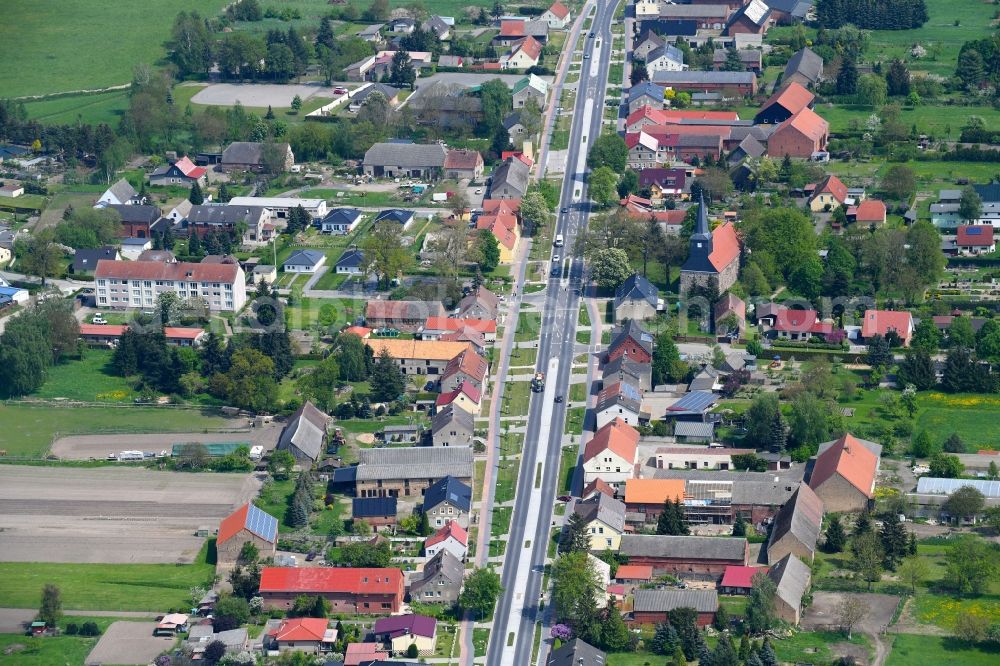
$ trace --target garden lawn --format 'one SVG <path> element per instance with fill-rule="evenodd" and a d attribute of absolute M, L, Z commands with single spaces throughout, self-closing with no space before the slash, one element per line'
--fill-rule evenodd
<path fill-rule="evenodd" d="M 956 432 L 971 451 L 981 448 L 996 448 L 995 426 L 1000 416 L 1000 397 L 984 395 L 956 395 L 937 393 L 929 393 L 920 395 L 919 407 L 914 432 L 926 430 L 932 442 L 942 442 Z"/>
<path fill-rule="evenodd" d="M 565 494 L 572 492 L 572 482 L 577 464 L 578 452 L 576 445 L 571 445 L 562 448 L 560 455 L 560 468 L 559 477 L 561 481 L 560 491 Z"/>
<path fill-rule="evenodd" d="M 513 508 L 509 507 L 501 507 L 494 509 L 492 514 L 491 533 L 491 537 L 500 537 L 507 534 L 510 530 L 510 526 Z"/>
<path fill-rule="evenodd" d="M 786 639 L 771 639 L 779 662 L 806 663 L 830 663 L 836 654 L 830 650 L 830 645 L 847 642 L 857 645 L 869 646 L 869 640 L 862 633 L 856 633 L 849 642 L 841 632 L 799 632 Z"/>
<path fill-rule="evenodd" d="M 576 408 L 571 408 L 567 410 L 566 423 L 566 432 L 578 435 L 582 434 L 585 415 L 585 408 L 581 407 Z"/>
<path fill-rule="evenodd" d="M 98 88 L 130 83 L 133 67 L 138 63 L 159 65 L 165 55 L 165 46 L 175 17 L 179 11 L 197 10 L 205 17 L 214 17 L 228 0 L 173 0 L 169 2 L 149 2 L 145 0 L 122 0 L 112 3 L 89 0 L 64 0 L 40 3 L 29 0 L 8 0 L 4 5 L 4 22 L 10 29 L 4 31 L 4 71 L 0 81 L 5 96 L 13 97 Z"/>
<path fill-rule="evenodd" d="M 541 325 L 541 314 L 533 311 L 521 311 L 518 317 L 518 323 L 515 336 L 515 341 L 520 342 L 525 342 L 535 340 L 539 336 Z"/>
<path fill-rule="evenodd" d="M 587 400 L 588 391 L 588 387 L 585 382 L 581 383 L 572 384 L 570 388 L 570 400 L 574 402 L 583 401 Z"/>
<path fill-rule="evenodd" d="M 98 637 L 87 638 L 76 636 L 33 637 L 18 635 L 0 634 L 0 665 L 23 666 L 64 666 L 68 664 L 84 664 L 87 656 L 98 641 Z"/>
<path fill-rule="evenodd" d="M 497 504 L 513 500 L 516 486 L 520 459 L 510 459 L 500 461 L 499 468 L 496 472 L 495 477 L 495 496 L 494 501 Z"/>
<path fill-rule="evenodd" d="M 0 405 L 0 449 L 7 451 L 8 456 L 42 457 L 47 453 L 53 440 L 59 436 L 95 434 L 185 432 L 232 427 L 232 421 L 205 411 L 149 407 L 121 407 L 110 413 L 108 407 L 65 407 L 8 403 Z"/>
<path fill-rule="evenodd" d="M 67 359 L 48 370 L 46 381 L 39 390 L 32 394 L 32 398 L 53 399 L 61 398 L 86 402 L 129 402 L 133 396 L 132 386 L 128 380 L 113 373 L 110 365 L 113 353 L 110 349 L 87 349 L 81 360 Z"/>
<path fill-rule="evenodd" d="M 936 625 L 950 631 L 954 630 L 956 621 L 960 616 L 969 615 L 981 617 L 991 621 L 1000 617 L 1000 595 L 986 594 L 978 597 L 960 598 L 935 594 L 918 594 L 914 600 L 916 617 L 922 622 Z"/>
<path fill-rule="evenodd" d="M 519 381 L 517 382 L 508 382 L 505 387 L 502 408 L 503 415 L 527 415 L 531 395 L 530 382 Z"/>
<path fill-rule="evenodd" d="M 0 588 L 0 607 L 25 608 L 37 608 L 40 601 L 41 588 L 49 582 L 60 587 L 63 608 L 78 610 L 161 611 L 188 605 L 191 587 L 210 587 L 215 574 L 214 557 L 214 540 L 207 541 L 194 564 L 184 565 L 158 564 L 88 564 L 9 562 L 0 563 L 0 576 L 5 582 Z"/>
<path fill-rule="evenodd" d="M 1000 662 L 1000 647 L 993 645 L 981 649 L 952 637 L 925 635 L 899 634 L 895 636 L 891 652 L 886 662 L 886 666 L 924 666 L 932 664 L 959 664 L 963 666 L 991 666 Z"/>
<path fill-rule="evenodd" d="M 478 629 L 473 629 L 474 657 L 482 657 L 486 655 L 487 647 L 489 639 L 490 630 L 485 628 Z"/>
<path fill-rule="evenodd" d="M 284 307 L 286 322 L 290 328 L 300 330 L 307 330 L 318 324 L 326 327 L 343 325 L 353 321 L 359 316 L 364 315 L 365 301 L 346 299 L 321 299 L 297 298 L 293 305 Z M 300 283 L 305 285 L 305 279 Z"/>
<path fill-rule="evenodd" d="M 916 125 L 918 132 L 957 140 L 961 129 L 969 116 L 974 115 L 983 117 L 988 126 L 995 126 L 1000 119 L 1000 111 L 989 106 L 969 106 L 930 103 L 911 107 L 903 107 L 900 114 L 900 121 L 908 128 Z M 857 124 L 855 130 L 864 129 L 867 121 L 874 111 L 871 107 L 835 104 L 817 104 L 815 111 L 829 122 L 831 133 L 835 134 L 845 132 L 851 129 L 852 121 Z"/>

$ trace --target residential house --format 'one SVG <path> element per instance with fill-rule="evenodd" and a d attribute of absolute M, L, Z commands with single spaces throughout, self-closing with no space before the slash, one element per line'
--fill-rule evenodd
<path fill-rule="evenodd" d="M 378 449 L 362 449 L 359 453 L 359 464 L 356 469 L 356 495 L 362 497 L 394 496 L 399 497 L 419 497 L 435 482 L 449 475 L 468 486 L 472 483 L 472 449 L 467 447 L 395 447 Z"/>
<path fill-rule="evenodd" d="M 468 531 L 455 521 L 449 520 L 424 541 L 424 552 L 428 558 L 434 557 L 438 552 L 445 550 L 458 559 L 464 561 L 468 551 Z"/>
<path fill-rule="evenodd" d="M 510 50 L 506 55 L 502 57 L 501 61 L 503 69 L 513 69 L 522 70 L 537 66 L 542 55 L 543 45 L 533 37 L 527 36 L 513 43 Z"/>
<path fill-rule="evenodd" d="M 820 445 L 808 481 L 809 485 L 822 501 L 826 511 L 835 513 L 863 511 L 870 506 L 874 496 L 874 489 L 880 462 L 881 448 L 879 444 L 856 438 L 849 433 L 840 438 Z"/>
<path fill-rule="evenodd" d="M 557 30 L 567 28 L 571 20 L 571 13 L 569 8 L 557 0 L 546 10 L 540 15 L 539 19 L 547 24 L 550 29 Z"/>
<path fill-rule="evenodd" d="M 430 32 L 434 34 L 439 41 L 447 41 L 450 39 L 452 26 L 447 23 L 441 16 L 434 15 L 429 18 L 423 23 L 422 28 L 425 32 Z"/>
<path fill-rule="evenodd" d="M 660 3 L 656 0 L 636 0 L 634 7 L 635 16 L 637 21 L 646 21 L 658 19 L 660 14 Z"/>
<path fill-rule="evenodd" d="M 821 117 L 811 109 L 804 108 L 777 126 L 767 142 L 768 154 L 779 159 L 787 155 L 791 157 L 809 159 L 815 153 L 825 150 L 829 137 L 829 126 L 826 120 Z"/>
<path fill-rule="evenodd" d="M 352 113 L 356 113 L 376 94 L 382 95 L 387 101 L 391 107 L 395 107 L 399 102 L 399 96 L 402 91 L 399 89 L 384 83 L 373 83 L 362 88 L 357 89 L 350 97 L 348 104 L 348 111 Z M 374 65 L 374 57 L 371 57 L 372 63 Z"/>
<path fill-rule="evenodd" d="M 283 619 L 277 628 L 267 634 L 268 641 L 273 649 L 280 651 L 291 650 L 315 654 L 332 652 L 335 648 L 337 637 L 337 630 L 328 626 L 330 621 L 325 618 L 312 618 L 301 617 Z"/>
<path fill-rule="evenodd" d="M 820 321 L 816 310 L 794 310 L 780 307 L 773 325 L 770 329 L 771 337 L 794 341 L 806 341 L 814 337 L 824 340 L 833 333 L 833 324 Z"/>
<path fill-rule="evenodd" d="M 811 488 L 803 482 L 799 484 L 792 496 L 775 515 L 767 547 L 767 555 L 769 563 L 775 563 L 790 553 L 807 562 L 812 562 L 815 554 L 817 541 L 821 531 L 823 515 L 823 503 Z"/>
<path fill-rule="evenodd" d="M 654 341 L 653 335 L 644 330 L 639 323 L 634 320 L 629 320 L 613 330 L 607 354 L 607 360 L 612 361 L 624 356 L 641 363 L 650 363 L 652 360 Z"/>
<path fill-rule="evenodd" d="M 621 382 L 604 387 L 598 394 L 595 408 L 596 424 L 599 429 L 605 426 L 620 421 L 631 426 L 638 426 L 642 420 L 648 420 L 648 414 L 644 419 L 642 412 L 642 392 L 637 387 L 625 382 Z"/>
<path fill-rule="evenodd" d="M 482 392 L 474 386 L 469 381 L 461 381 L 455 389 L 445 392 L 439 394 L 435 401 L 435 408 L 438 409 L 451 405 L 456 406 L 474 415 L 478 415 L 480 411 L 482 398 Z"/>
<path fill-rule="evenodd" d="M 193 234 L 203 238 L 210 233 L 226 234 L 235 239 L 240 228 L 245 228 L 242 238 L 237 240 L 249 244 L 258 244 L 270 241 L 274 234 L 274 226 L 270 222 L 272 214 L 271 209 L 258 205 L 241 205 L 230 203 L 225 205 L 207 204 L 192 206 L 182 222 L 189 236 Z"/>
<path fill-rule="evenodd" d="M 543 44 L 547 42 L 549 26 L 544 20 L 532 20 L 511 17 L 513 18 L 501 18 L 499 34 L 494 37 L 493 41 L 499 45 L 507 45 L 525 38 L 530 37 Z"/>
<path fill-rule="evenodd" d="M 634 42 L 633 57 L 639 60 L 646 60 L 650 53 L 667 45 L 666 39 L 662 37 L 654 31 L 644 28 Z M 651 102 L 659 104 L 659 108 L 663 108 L 664 95 L 665 89 L 650 82 L 646 81 L 645 83 L 660 89 L 662 94 L 656 96 L 655 91 L 646 90 L 639 94 L 644 96 L 648 93 Z M 636 110 L 632 106 L 633 98 L 630 90 L 629 102 L 630 112 Z"/>
<path fill-rule="evenodd" d="M 656 316 L 659 304 L 658 290 L 643 276 L 634 273 L 615 292 L 614 303 L 615 321 L 634 320 L 642 321 Z"/>
<path fill-rule="evenodd" d="M 185 185 L 191 188 L 196 182 L 200 186 L 207 186 L 207 168 L 196 166 L 189 157 L 185 156 L 180 159 L 168 163 L 154 170 L 149 176 L 150 185 L 158 186 Z"/>
<path fill-rule="evenodd" d="M 754 575 L 758 573 L 766 573 L 767 569 L 763 567 L 749 566 L 727 566 L 718 587 L 720 593 L 731 595 L 749 595 L 752 588 L 752 580 Z"/>
<path fill-rule="evenodd" d="M 765 3 L 772 9 L 772 19 L 776 24 L 783 25 L 788 25 L 806 20 L 807 16 L 813 5 L 813 0 L 765 0 Z"/>
<path fill-rule="evenodd" d="M 353 208 L 338 207 L 329 210 L 319 223 L 319 228 L 322 233 L 337 235 L 345 235 L 353 232 L 364 217 L 363 211 Z"/>
<path fill-rule="evenodd" d="M 351 247 L 344 251 L 344 252 L 337 261 L 335 265 L 335 272 L 338 274 L 355 275 L 362 275 L 366 265 L 363 252 L 356 247 Z"/>
<path fill-rule="evenodd" d="M 762 55 L 763 51 L 759 49 L 739 49 L 737 54 L 745 71 L 750 71 L 756 73 L 762 72 Z M 728 61 L 729 55 L 729 49 L 716 49 L 713 54 L 713 69 L 718 70 L 724 69 Z"/>
<path fill-rule="evenodd" d="M 302 595 L 320 596 L 330 602 L 332 614 L 346 614 L 383 615 L 398 613 L 403 603 L 405 591 L 404 576 L 399 568 L 296 567 L 264 567 L 261 573 L 259 592 L 266 608 L 288 610 L 292 608 L 296 599 Z"/>
<path fill-rule="evenodd" d="M 639 528 L 656 523 L 662 511 L 667 500 L 680 501 L 684 500 L 685 486 L 684 481 L 679 479 L 664 479 L 648 478 L 640 479 L 630 478 L 625 481 L 625 490 L 624 497 L 627 513 L 627 519 L 630 524 Z"/>
<path fill-rule="evenodd" d="M 531 74 L 519 80 L 515 83 L 512 89 L 513 109 L 523 108 L 528 99 L 534 99 L 540 108 L 544 108 L 545 101 L 548 91 L 548 83 L 543 79 L 533 74 Z"/>
<path fill-rule="evenodd" d="M 155 305 L 158 295 L 163 292 L 174 292 L 183 300 L 196 297 L 204 300 L 212 312 L 224 311 L 239 312 L 246 304 L 246 276 L 238 264 L 218 264 L 147 261 L 122 261 L 100 260 L 95 273 L 96 303 L 98 307 L 114 309 L 137 308 L 151 309 Z"/>
<path fill-rule="evenodd" d="M 406 375 L 426 375 L 433 379 L 443 374 L 451 360 L 472 347 L 466 342 L 434 341 L 380 338 L 363 340 L 371 348 L 376 357 L 384 350 L 394 359 Z"/>
<path fill-rule="evenodd" d="M 481 393 L 485 391 L 489 366 L 487 360 L 478 353 L 472 350 L 467 350 L 454 358 L 449 362 L 441 376 L 440 390 L 444 392 L 456 390 L 461 384 L 466 383 Z"/>
<path fill-rule="evenodd" d="M 607 662 L 607 654 L 578 638 L 574 638 L 549 653 L 546 666 L 605 666 Z"/>
<path fill-rule="evenodd" d="M 665 138 L 661 141 L 660 137 L 643 131 L 636 133 L 626 133 L 625 140 L 628 151 L 628 166 L 634 170 L 643 170 L 657 167 L 670 160 L 673 153 L 673 147 Z"/>
<path fill-rule="evenodd" d="M 330 417 L 313 405 L 308 399 L 291 417 L 283 429 L 275 449 L 289 451 L 299 464 L 307 467 L 316 462 L 323 453 L 326 437 L 326 430 Z"/>
<path fill-rule="evenodd" d="M 589 483 L 599 478 L 611 485 L 620 484 L 634 477 L 634 468 L 637 461 L 638 431 L 619 418 L 599 428 L 585 446 L 582 461 L 584 473 L 584 484 Z"/>
<path fill-rule="evenodd" d="M 410 34 L 415 30 L 416 24 L 413 18 L 404 16 L 391 20 L 386 25 L 387 31 L 396 34 Z"/>
<path fill-rule="evenodd" d="M 994 229 L 992 225 L 962 225 L 957 228 L 956 246 L 958 253 L 964 255 L 990 254 L 996 251 L 996 242 L 994 238 Z"/>
<path fill-rule="evenodd" d="M 810 587 L 811 573 L 809 566 L 803 562 L 792 553 L 789 553 L 769 568 L 768 575 L 776 585 L 774 601 L 776 617 L 792 625 L 798 625 L 801 617 L 802 600 Z"/>
<path fill-rule="evenodd" d="M 910 344 L 915 328 L 912 315 L 906 311 L 873 310 L 865 310 L 862 324 L 861 335 L 863 339 L 867 341 L 877 335 L 885 337 L 892 331 L 900 339 L 902 346 L 906 347 Z"/>
<path fill-rule="evenodd" d="M 422 512 L 428 516 L 428 521 L 431 526 L 436 528 L 443 527 L 450 522 L 454 522 L 460 526 L 467 529 L 469 525 L 472 497 L 472 492 L 469 486 L 454 478 L 446 476 L 430 485 L 424 493 Z"/>
<path fill-rule="evenodd" d="M 263 282 L 269 284 L 273 284 L 277 279 L 277 268 L 272 265 L 257 264 L 251 274 L 251 280 L 252 284 L 257 285 Z"/>
<path fill-rule="evenodd" d="M 462 447 L 471 446 L 474 432 L 474 417 L 471 413 L 451 405 L 448 405 L 437 411 L 432 420 L 432 440 L 433 446 L 448 447 L 457 446 Z"/>
<path fill-rule="evenodd" d="M 325 264 L 326 258 L 324 253 L 318 250 L 296 249 L 284 261 L 282 265 L 283 272 L 288 273 L 303 273 L 312 274 L 316 272 Z"/>
<path fill-rule="evenodd" d="M 744 301 L 728 291 L 716 304 L 714 310 L 714 328 L 717 335 L 735 338 L 743 337 L 746 325 L 746 305 Z M 731 322 L 735 321 L 735 325 Z"/>
<path fill-rule="evenodd" d="M 467 149 L 451 149 L 447 151 L 443 169 L 445 178 L 454 179 L 466 179 L 477 181 L 483 177 L 484 163 L 481 155 L 478 151 Z"/>
<path fill-rule="evenodd" d="M 783 85 L 793 82 L 806 87 L 813 87 L 822 79 L 824 63 L 823 59 L 807 45 L 795 53 L 788 61 L 782 75 L 781 80 Z"/>
<path fill-rule="evenodd" d="M 464 580 L 464 564 L 447 550 L 443 549 L 425 563 L 422 572 L 413 574 L 410 581 L 409 590 L 411 599 L 423 603 L 430 603 L 443 604 L 450 606 L 457 602 Z"/>
<path fill-rule="evenodd" d="M 138 204 L 121 205 L 117 204 L 106 204 L 105 208 L 116 211 L 121 218 L 122 236 L 128 237 L 151 238 L 158 222 L 161 218 L 161 212 L 158 206 Z"/>
<path fill-rule="evenodd" d="M 457 307 L 459 318 L 463 318 L 483 320 L 496 320 L 499 313 L 499 298 L 484 286 L 479 286 L 462 298 Z"/>
<path fill-rule="evenodd" d="M 293 208 L 301 208 L 308 213 L 314 224 L 325 216 L 327 212 L 327 203 L 325 199 L 319 198 L 277 197 L 239 196 L 231 199 L 228 205 L 239 207 L 262 207 L 268 209 L 273 217 L 279 219 L 288 219 Z"/>
<path fill-rule="evenodd" d="M 402 209 L 386 209 L 381 211 L 375 216 L 374 225 L 384 221 L 390 221 L 399 224 L 403 230 L 407 230 L 415 219 L 415 215 L 413 211 Z"/>
<path fill-rule="evenodd" d="M 274 558 L 278 536 L 278 520 L 251 503 L 246 503 L 221 521 L 216 538 L 217 561 L 223 565 L 235 565 L 239 560 L 243 548 L 249 543 L 255 547 L 261 559 Z"/>
<path fill-rule="evenodd" d="M 503 163 L 494 170 L 489 183 L 488 198 L 493 199 L 521 199 L 528 190 L 531 167 L 520 159 L 515 157 L 508 157 Z"/>
<path fill-rule="evenodd" d="M 0 181 L 0 197 L 7 198 L 16 198 L 25 194 L 25 188 L 21 183 L 14 181 L 8 181 L 6 182 Z"/>
<path fill-rule="evenodd" d="M 183 220 L 187 218 L 194 205 L 189 200 L 185 199 L 174 205 L 168 213 L 164 217 L 172 223 L 175 227 L 182 224 Z"/>
<path fill-rule="evenodd" d="M 208 333 L 204 329 L 198 328 L 174 327 L 164 327 L 163 331 L 167 344 L 171 346 L 188 347 L 199 347 L 207 337 Z"/>
<path fill-rule="evenodd" d="M 682 71 L 686 69 L 684 62 L 683 54 L 677 47 L 670 44 L 665 45 L 650 51 L 647 56 L 646 63 L 647 70 L 651 77 L 655 72 L 662 71 Z"/>
<path fill-rule="evenodd" d="M 480 214 L 476 220 L 476 229 L 481 230 L 489 230 L 498 241 L 499 259 L 501 264 L 513 263 L 516 257 L 518 244 L 521 236 L 516 214 L 511 213 L 496 212 L 498 213 Z"/>
<path fill-rule="evenodd" d="M 621 536 L 625 531 L 625 504 L 619 500 L 599 493 L 590 499 L 576 502 L 573 509 L 575 514 L 581 517 L 586 527 L 586 533 L 590 535 L 590 550 L 595 551 L 611 550 L 617 551 L 620 545 Z"/>
<path fill-rule="evenodd" d="M 84 343 L 94 346 L 111 346 L 116 345 L 128 327 L 124 325 L 100 325 L 81 323 L 79 326 L 79 337 Z M 13 299 L 7 293 L 7 288 L 0 288 L 0 307 L 3 307 L 3 299 L 8 299 L 13 303 Z M 28 297 L 28 292 L 24 291 L 25 296 Z"/>
<path fill-rule="evenodd" d="M 463 68 L 465 64 L 465 57 L 454 55 L 443 54 L 438 57 L 438 72 L 442 71 L 442 68 Z"/>
<path fill-rule="evenodd" d="M 647 392 L 652 390 L 652 363 L 645 363 L 633 360 L 626 355 L 622 355 L 613 360 L 606 362 L 602 368 L 602 385 L 609 386 L 618 383 L 625 383 L 634 386 L 641 391 Z"/>
<path fill-rule="evenodd" d="M 871 227 L 877 227 L 885 224 L 887 217 L 887 212 L 886 205 L 882 201 L 875 199 L 867 199 L 854 206 L 848 207 L 846 214 L 848 220 L 863 225 Z"/>
<path fill-rule="evenodd" d="M 604 494 L 610 497 L 616 497 L 616 493 L 615 488 L 598 477 L 597 479 L 585 484 L 582 492 L 580 498 L 584 500 L 590 499 L 598 494 Z"/>
<path fill-rule="evenodd" d="M 105 246 L 97 249 L 83 248 L 75 250 L 73 261 L 70 266 L 70 272 L 76 275 L 84 275 L 91 274 L 96 270 L 98 261 L 103 260 L 120 260 L 121 256 L 116 248 L 111 246 Z"/>
<path fill-rule="evenodd" d="M 420 655 L 432 655 L 436 644 L 437 619 L 421 615 L 407 614 L 380 618 L 375 623 L 372 630 L 375 640 L 384 644 L 391 652 L 396 654 L 405 653 L 411 646 L 415 645 Z"/>
<path fill-rule="evenodd" d="M 205 622 L 190 626 L 184 644 L 184 648 L 195 661 L 203 659 L 205 650 L 209 644 L 218 641 L 225 645 L 225 655 L 235 655 L 249 650 L 249 634 L 245 627 L 218 632 L 214 631 L 210 620 Z"/>
<path fill-rule="evenodd" d="M 391 496 L 387 497 L 352 497 L 352 519 L 357 520 L 363 520 L 374 528 L 397 525 L 397 497 Z"/>
<path fill-rule="evenodd" d="M 620 554 L 628 556 L 630 564 L 651 565 L 655 576 L 670 574 L 684 578 L 717 580 L 728 566 L 735 565 L 744 566 L 748 564 L 749 554 L 749 544 L 745 538 L 726 537 L 673 536 L 627 534 L 622 536 Z"/>
<path fill-rule="evenodd" d="M 743 449 L 724 447 L 665 446 L 656 449 L 654 455 L 649 461 L 656 469 L 711 469 L 728 470 L 733 469 L 732 456 L 753 454 L 755 449 Z"/>
<path fill-rule="evenodd" d="M 764 35 L 771 24 L 771 10 L 763 0 L 751 0 L 731 15 L 725 30 L 726 35 L 731 36 L 742 34 Z"/>
<path fill-rule="evenodd" d="M 681 268 L 680 290 L 683 295 L 696 286 L 714 288 L 717 294 L 725 293 L 735 282 L 738 276 L 741 251 L 740 243 L 732 223 L 727 221 L 711 231 L 708 223 L 706 206 L 702 197 L 699 202 L 699 208 L 694 232 L 691 237 L 689 256 Z"/>
<path fill-rule="evenodd" d="M 514 111 L 506 116 L 503 120 L 503 126 L 507 131 L 510 138 L 510 142 L 516 147 L 522 146 L 525 140 L 531 140 L 526 135 L 526 129 L 521 119 L 523 114 L 519 111 Z"/>
<path fill-rule="evenodd" d="M 814 212 L 819 212 L 832 209 L 844 204 L 847 198 L 847 187 L 837 176 L 832 174 L 825 177 L 815 188 L 808 201 L 809 208 Z"/>
<path fill-rule="evenodd" d="M 376 300 L 367 302 L 365 318 L 367 326 L 374 328 L 395 328 L 405 332 L 416 332 L 428 317 L 440 317 L 446 314 L 443 306 L 440 302 L 422 301 L 411 301 Z"/>
<path fill-rule="evenodd" d="M 697 92 L 719 92 L 727 95 L 741 97 L 756 94 L 757 90 L 757 80 L 755 75 L 751 72 L 701 71 L 671 71 L 661 70 L 652 75 L 653 82 L 657 84 L 672 88 L 676 91 Z M 686 5 L 677 5 L 678 8 Z"/>
<path fill-rule="evenodd" d="M 130 205 L 141 204 L 144 200 L 134 188 L 126 179 L 122 178 L 105 190 L 94 207 L 101 207 L 109 205 Z"/>
<path fill-rule="evenodd" d="M 366 151 L 362 164 L 363 173 L 371 177 L 384 178 L 417 178 L 431 180 L 441 177 L 448 151 L 441 143 L 419 144 L 407 141 L 377 142 Z"/>
<path fill-rule="evenodd" d="M 382 645 L 374 643 L 351 643 L 347 645 L 344 656 L 344 666 L 383 666 L 393 663 L 387 661 L 390 656 L 389 652 L 385 651 Z"/>
<path fill-rule="evenodd" d="M 796 81 L 792 81 L 785 84 L 768 99 L 761 107 L 754 119 L 755 124 L 779 124 L 790 118 L 803 109 L 811 108 L 816 96 L 802 84 Z"/>
<path fill-rule="evenodd" d="M 480 334 L 486 342 L 492 343 L 496 342 L 497 324 L 495 320 L 450 317 L 428 317 L 420 331 L 420 337 L 425 340 L 439 340 L 449 334 L 458 332 L 464 329 L 471 329 Z"/>
<path fill-rule="evenodd" d="M 279 172 L 288 171 L 294 163 L 294 155 L 288 143 L 233 142 L 222 152 L 221 165 L 224 171 L 245 171 L 262 172 L 271 169 L 275 169 Z"/>
<path fill-rule="evenodd" d="M 633 623 L 637 625 L 661 624 L 667 621 L 669 612 L 681 608 L 693 608 L 697 613 L 697 625 L 702 628 L 713 624 L 719 605 L 717 590 L 691 589 L 639 589 L 634 592 L 633 613 Z"/>
<path fill-rule="evenodd" d="M 646 168 L 639 171 L 639 186 L 641 190 L 650 189 L 650 201 L 653 206 L 662 206 L 667 199 L 681 200 L 687 197 L 685 193 L 687 177 L 685 169 L 675 168 Z"/>

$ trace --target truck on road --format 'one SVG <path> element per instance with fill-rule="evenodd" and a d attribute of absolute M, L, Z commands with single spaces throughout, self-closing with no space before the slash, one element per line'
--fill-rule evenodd
<path fill-rule="evenodd" d="M 532 392 L 542 392 L 545 386 L 544 379 L 544 373 L 539 372 L 534 375 L 531 381 L 531 388 Z"/>

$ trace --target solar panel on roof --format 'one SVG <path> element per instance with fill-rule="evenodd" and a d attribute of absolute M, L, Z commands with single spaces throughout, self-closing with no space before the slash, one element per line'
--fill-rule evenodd
<path fill-rule="evenodd" d="M 245 527 L 253 533 L 269 541 L 276 541 L 277 531 L 277 519 L 271 516 L 257 507 L 251 504 L 248 508 Z"/>
<path fill-rule="evenodd" d="M 979 227 L 973 227 L 966 230 L 967 235 L 981 235 L 983 230 Z"/>

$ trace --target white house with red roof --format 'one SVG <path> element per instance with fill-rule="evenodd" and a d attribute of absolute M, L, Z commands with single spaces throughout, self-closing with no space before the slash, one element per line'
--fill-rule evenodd
<path fill-rule="evenodd" d="M 539 19 L 547 23 L 550 29 L 565 29 L 571 21 L 571 13 L 569 8 L 557 0 L 544 12 L 540 15 Z"/>
<path fill-rule="evenodd" d="M 819 320 L 818 313 L 814 310 L 803 310 L 784 308 L 778 308 L 774 323 L 769 329 L 774 332 L 774 337 L 794 341 L 803 341 L 815 337 L 825 338 L 833 332 L 833 325 Z"/>
<path fill-rule="evenodd" d="M 996 247 L 994 229 L 992 225 L 963 225 L 958 227 L 956 238 L 956 247 L 959 254 L 966 255 L 974 255 L 991 253 L 995 251 Z"/>
<path fill-rule="evenodd" d="M 441 409 L 448 405 L 453 405 L 471 414 L 475 415 L 479 414 L 481 405 L 482 393 L 470 381 L 463 381 L 453 390 L 439 394 L 435 402 L 436 409 Z"/>
<path fill-rule="evenodd" d="M 542 54 L 542 44 L 532 36 L 527 36 L 513 44 L 510 52 L 501 59 L 501 64 L 504 69 L 515 69 L 522 70 L 537 66 Z"/>
<path fill-rule="evenodd" d="M 160 186 L 185 185 L 189 187 L 196 183 L 204 187 L 207 183 L 207 169 L 195 165 L 187 155 L 180 159 L 162 166 L 153 171 L 149 176 L 149 185 Z"/>
<path fill-rule="evenodd" d="M 915 328 L 912 316 L 908 311 L 899 311 L 877 310 L 865 310 L 862 324 L 861 335 L 863 339 L 868 340 L 877 335 L 884 337 L 892 331 L 902 340 L 903 346 L 909 346 Z"/>
<path fill-rule="evenodd" d="M 846 213 L 847 219 L 856 223 L 869 226 L 881 226 L 886 222 L 887 210 L 885 203 L 876 199 L 867 199 L 854 206 L 849 207 Z"/>
<path fill-rule="evenodd" d="M 449 317 L 428 317 L 419 333 L 422 339 L 429 340 L 439 340 L 446 334 L 460 331 L 467 328 L 471 328 L 481 334 L 486 342 L 492 343 L 496 342 L 497 324 L 496 320 L 474 319 L 464 319 Z"/>
<path fill-rule="evenodd" d="M 444 549 L 460 561 L 464 561 L 468 551 L 468 533 L 457 521 L 449 521 L 424 541 L 424 550 L 428 559 L 432 558 Z"/>
<path fill-rule="evenodd" d="M 585 447 L 582 461 L 584 470 L 584 483 L 588 484 L 597 479 L 601 479 L 609 485 L 620 484 L 633 477 L 638 450 L 639 432 L 621 419 L 615 419 L 597 431 Z"/>
<path fill-rule="evenodd" d="M 267 636 L 271 649 L 284 650 L 292 650 L 316 654 L 329 652 L 333 651 L 337 638 L 337 629 L 329 627 L 329 621 L 325 618 L 290 618 L 282 620 L 277 628 L 269 632 Z"/>
<path fill-rule="evenodd" d="M 809 208 L 814 212 L 819 212 L 828 207 L 835 208 L 845 203 L 848 196 L 848 189 L 844 183 L 835 175 L 828 175 L 815 187 L 808 200 Z"/>

